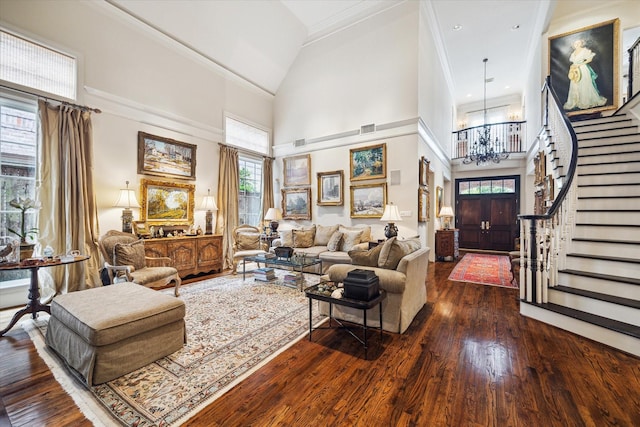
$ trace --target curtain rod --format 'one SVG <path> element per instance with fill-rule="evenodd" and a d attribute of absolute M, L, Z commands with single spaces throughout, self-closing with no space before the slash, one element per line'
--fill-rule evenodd
<path fill-rule="evenodd" d="M 47 101 L 52 101 L 62 103 L 60 104 L 71 106 L 82 110 L 89 111 L 99 114 L 101 113 L 101 109 L 81 105 L 49 97 L 32 92 L 16 88 L 2 84 L 0 84 L 0 87 L 14 91 L 19 92 L 30 95 L 35 96 L 40 99 Z"/>

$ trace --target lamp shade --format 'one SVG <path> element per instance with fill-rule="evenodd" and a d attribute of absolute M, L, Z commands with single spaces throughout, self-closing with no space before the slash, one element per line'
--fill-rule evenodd
<path fill-rule="evenodd" d="M 443 206 L 440 211 L 439 215 L 437 216 L 442 217 L 453 217 L 454 215 L 452 208 L 453 207 L 447 206 Z"/>
<path fill-rule="evenodd" d="M 281 212 L 279 208 L 269 208 L 264 218 L 265 220 L 276 221 L 281 220 L 282 216 Z"/>
<path fill-rule="evenodd" d="M 211 211 L 215 210 L 217 211 L 218 209 L 213 196 L 210 195 L 210 190 L 208 190 L 208 192 L 207 196 L 204 196 L 200 208 L 200 210 L 208 211 L 211 210 Z"/>
<path fill-rule="evenodd" d="M 137 200 L 136 195 L 134 190 L 128 188 L 129 181 L 126 181 L 127 188 L 120 190 L 119 196 L 116 202 L 113 206 L 115 207 L 119 207 L 128 209 L 133 208 L 141 208 Z"/>
<path fill-rule="evenodd" d="M 397 205 L 389 204 L 385 206 L 385 209 L 381 218 L 380 221 L 393 222 L 402 221 Z"/>

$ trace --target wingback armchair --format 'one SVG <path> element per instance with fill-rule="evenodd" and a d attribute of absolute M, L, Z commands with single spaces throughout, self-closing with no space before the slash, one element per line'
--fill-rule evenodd
<path fill-rule="evenodd" d="M 99 246 L 105 262 L 104 266 L 108 274 L 110 283 L 115 283 L 121 281 L 133 282 L 150 288 L 163 287 L 175 282 L 175 296 L 179 296 L 179 289 L 181 282 L 177 269 L 169 265 L 172 259 L 166 257 L 146 257 L 144 250 L 144 241 L 129 233 L 111 230 L 99 239 Z"/>
<path fill-rule="evenodd" d="M 239 261 L 244 260 L 245 257 L 254 256 L 265 253 L 268 248 L 266 243 L 261 241 L 260 236 L 260 230 L 256 227 L 244 224 L 234 228 L 232 233 L 233 239 L 233 267 L 232 272 L 234 275 L 237 271 L 237 265 Z"/>

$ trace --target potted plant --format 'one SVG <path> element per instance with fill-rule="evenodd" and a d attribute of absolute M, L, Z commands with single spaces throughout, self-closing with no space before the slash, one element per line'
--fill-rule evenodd
<path fill-rule="evenodd" d="M 19 232 L 8 227 L 8 231 L 16 235 L 20 238 L 20 259 L 22 260 L 32 256 L 35 244 L 27 242 L 27 238 L 34 239 L 38 232 L 38 228 L 33 228 L 27 229 L 25 217 L 26 212 L 32 209 L 39 209 L 40 205 L 38 202 L 29 198 L 23 198 L 19 197 L 10 201 L 9 205 L 20 210 L 21 212 L 21 224 Z"/>

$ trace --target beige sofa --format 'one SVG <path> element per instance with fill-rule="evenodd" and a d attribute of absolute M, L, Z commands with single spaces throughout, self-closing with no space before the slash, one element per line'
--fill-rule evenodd
<path fill-rule="evenodd" d="M 337 224 L 332 226 L 314 225 L 307 227 L 278 230 L 280 238 L 273 241 L 273 247 L 286 246 L 294 248 L 294 254 L 303 254 L 309 257 L 318 258 L 322 260 L 323 273 L 327 271 L 329 267 L 335 264 L 351 264 L 351 259 L 348 252 L 352 250 L 366 250 L 371 239 L 371 226 L 359 226 L 349 227 Z"/>
<path fill-rule="evenodd" d="M 410 244 L 406 241 L 396 241 L 396 238 L 391 238 L 382 245 L 377 263 L 370 262 L 366 265 L 333 265 L 326 272 L 325 279 L 337 282 L 343 282 L 349 271 L 356 269 L 365 269 L 374 271 L 379 278 L 380 288 L 387 292 L 387 298 L 382 302 L 383 329 L 390 332 L 399 333 L 404 333 L 411 323 L 415 316 L 425 304 L 427 300 L 425 283 L 428 267 L 429 248 L 420 248 L 415 251 L 415 243 Z M 359 324 L 363 323 L 363 311 L 341 306 L 333 305 L 333 316 L 340 319 Z M 368 326 L 379 327 L 379 310 L 377 306 L 368 311 L 367 318 Z M 329 303 L 320 302 L 320 310 L 322 314 L 329 315 Z M 392 268 L 384 268 L 392 266 L 397 262 L 396 266 Z"/>

